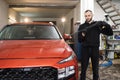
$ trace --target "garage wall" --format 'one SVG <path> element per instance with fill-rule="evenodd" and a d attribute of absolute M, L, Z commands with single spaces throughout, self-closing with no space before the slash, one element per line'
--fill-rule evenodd
<path fill-rule="evenodd" d="M 0 0 L 0 29 L 5 25 L 8 23 L 8 5 L 4 0 Z"/>
<path fill-rule="evenodd" d="M 79 27 L 76 27 L 75 23 L 80 21 L 80 4 L 81 3 L 77 4 L 75 8 L 69 12 L 66 16 L 65 28 L 65 32 L 68 33 L 70 33 L 71 27 L 71 20 L 73 17 L 73 29 L 75 30 L 73 30 L 75 33 L 78 28 Z"/>
<path fill-rule="evenodd" d="M 9 18 L 8 22 L 10 23 L 19 22 L 20 21 L 20 17 L 19 13 L 14 10 L 10 8 L 9 11 L 9 17 L 7 18 Z"/>
<path fill-rule="evenodd" d="M 65 33 L 70 33 L 71 25 L 71 19 L 74 18 L 74 9 L 70 11 L 66 16 L 65 29 Z"/>
<path fill-rule="evenodd" d="M 77 4 L 74 10 L 74 23 L 78 22 L 79 20 L 80 22 L 80 4 L 81 3 Z"/>
<path fill-rule="evenodd" d="M 114 6 L 118 9 L 120 9 L 120 0 L 112 0 L 112 2 L 116 5 Z M 120 11 L 119 10 L 119 12 L 120 12 Z"/>
<path fill-rule="evenodd" d="M 95 4 L 95 8 L 94 11 L 95 9 L 94 14 L 94 20 L 98 21 L 99 20 L 105 21 L 105 16 L 104 18 L 105 14 L 106 14 L 98 4 L 95 0 L 94 6 Z M 114 23 L 110 20 L 107 22 L 111 25 L 114 25 Z"/>
<path fill-rule="evenodd" d="M 74 32 L 76 32 L 78 29 L 79 28 L 79 24 L 78 23 L 80 23 L 80 3 L 78 4 L 77 5 L 76 8 L 74 9 Z M 76 25 L 77 23 L 78 25 Z"/>

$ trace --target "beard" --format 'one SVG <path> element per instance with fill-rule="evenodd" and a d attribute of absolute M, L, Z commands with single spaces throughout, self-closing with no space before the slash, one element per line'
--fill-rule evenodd
<path fill-rule="evenodd" d="M 88 19 L 86 19 L 87 24 L 88 23 L 92 21 L 92 18 Z"/>

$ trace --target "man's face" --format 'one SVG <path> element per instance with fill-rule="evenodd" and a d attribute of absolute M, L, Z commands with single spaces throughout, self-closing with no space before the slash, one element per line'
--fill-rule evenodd
<path fill-rule="evenodd" d="M 92 12 L 89 12 L 89 11 L 85 13 L 85 18 L 87 22 L 90 22 L 91 21 L 93 16 Z"/>

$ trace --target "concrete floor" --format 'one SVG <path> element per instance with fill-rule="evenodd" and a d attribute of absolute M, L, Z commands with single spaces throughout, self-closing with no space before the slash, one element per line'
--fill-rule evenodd
<path fill-rule="evenodd" d="M 98 80 L 120 80 L 120 59 L 115 59 L 111 61 L 113 62 L 112 66 L 106 67 L 100 67 L 99 69 L 99 73 L 100 79 Z M 92 80 L 92 70 L 89 66 L 87 72 L 87 73 L 86 77 L 87 75 L 86 80 Z M 79 66 L 80 68 L 80 63 Z"/>

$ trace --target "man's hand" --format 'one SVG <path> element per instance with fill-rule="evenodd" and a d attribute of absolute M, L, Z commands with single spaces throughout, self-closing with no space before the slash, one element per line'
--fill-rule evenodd
<path fill-rule="evenodd" d="M 86 34 L 83 32 L 82 31 L 82 35 L 84 38 Z"/>

